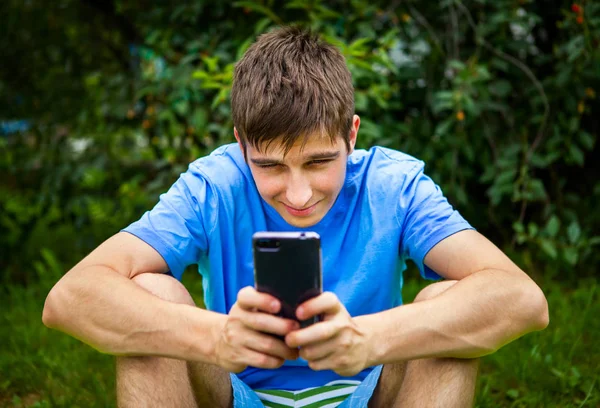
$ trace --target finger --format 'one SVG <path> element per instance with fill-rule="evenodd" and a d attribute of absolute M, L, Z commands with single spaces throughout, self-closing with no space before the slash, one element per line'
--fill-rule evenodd
<path fill-rule="evenodd" d="M 331 361 L 329 360 L 331 360 L 330 356 L 329 356 L 322 359 L 309 361 L 308 364 L 309 368 L 315 371 L 329 370 L 333 370 L 333 365 Z"/>
<path fill-rule="evenodd" d="M 337 297 L 333 292 L 325 292 L 303 303 L 296 309 L 296 315 L 299 320 L 305 320 L 321 314 L 332 315 L 344 310 L 345 312 L 345 308 L 341 303 Z"/>
<path fill-rule="evenodd" d="M 293 331 L 285 336 L 285 341 L 288 346 L 292 348 L 305 347 L 311 344 L 319 343 L 332 338 L 338 334 L 343 328 L 338 322 L 333 320 L 329 321 L 321 322 L 312 325 L 307 328 Z"/>
<path fill-rule="evenodd" d="M 265 293 L 259 292 L 254 288 L 249 286 L 243 288 L 238 292 L 237 303 L 239 307 L 245 310 L 251 310 L 256 309 L 268 313 L 275 313 L 279 312 L 280 306 L 279 300 L 273 296 Z"/>
<path fill-rule="evenodd" d="M 266 354 L 262 353 L 256 351 L 251 349 L 245 348 L 242 352 L 241 363 L 251 366 L 259 368 L 273 369 L 281 367 L 284 363 L 284 359 Z"/>
<path fill-rule="evenodd" d="M 308 361 L 314 361 L 326 358 L 332 354 L 336 351 L 336 346 L 335 342 L 329 341 L 324 341 L 322 342 L 314 343 L 299 349 L 299 356 Z"/>
<path fill-rule="evenodd" d="M 266 313 L 245 310 L 241 309 L 237 314 L 242 323 L 247 327 L 255 331 L 273 334 L 283 336 L 299 328 L 299 324 L 296 320 L 286 319 Z"/>
<path fill-rule="evenodd" d="M 255 332 L 248 336 L 245 342 L 245 347 L 261 353 L 286 360 L 294 360 L 298 358 L 298 350 L 289 348 L 283 341 L 273 336 Z"/>
<path fill-rule="evenodd" d="M 359 373 L 362 369 L 359 365 L 353 364 L 351 358 L 347 356 L 341 356 L 334 354 L 328 356 L 318 360 L 309 361 L 308 365 L 313 371 L 331 370 L 342 376 L 346 377 L 353 376 Z"/>

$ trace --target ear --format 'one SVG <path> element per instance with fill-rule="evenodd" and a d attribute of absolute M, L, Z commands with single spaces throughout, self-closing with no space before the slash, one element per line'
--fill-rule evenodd
<path fill-rule="evenodd" d="M 246 155 L 246 150 L 239 136 L 239 134 L 235 126 L 233 129 L 235 138 L 241 151 L 245 160 L 247 160 Z"/>
<path fill-rule="evenodd" d="M 238 132 L 235 126 L 233 129 L 235 138 L 237 142 L 240 146 L 240 147 L 242 146 Z"/>
<path fill-rule="evenodd" d="M 356 144 L 358 131 L 360 126 L 360 118 L 357 114 L 353 115 L 352 124 L 350 131 L 349 138 L 350 151 L 349 154 L 351 154 L 354 150 L 354 148 Z"/>

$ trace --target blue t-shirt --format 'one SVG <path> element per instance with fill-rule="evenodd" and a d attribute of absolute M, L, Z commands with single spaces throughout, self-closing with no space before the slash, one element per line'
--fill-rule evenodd
<path fill-rule="evenodd" d="M 258 231 L 316 231 L 321 237 L 323 264 L 323 290 L 334 292 L 352 316 L 375 313 L 401 305 L 402 274 L 407 258 L 414 260 L 424 278 L 435 279 L 440 277 L 423 263 L 425 254 L 441 240 L 457 232 L 471 227 L 448 202 L 437 185 L 423 173 L 424 163 L 408 155 L 386 148 L 374 147 L 369 150 L 355 150 L 348 158 L 346 181 L 334 205 L 319 223 L 306 229 L 291 226 L 259 195 L 250 171 L 237 144 L 221 146 L 211 154 L 192 163 L 154 208 L 124 230 L 142 239 L 161 254 L 175 278 L 180 279 L 185 267 L 196 263 L 203 278 L 204 300 L 208 310 L 227 314 L 236 301 L 238 291 L 245 286 L 253 286 L 252 234 Z M 286 362 L 280 369 L 272 370 L 250 367 L 237 375 L 253 389 L 272 389 L 295 390 L 322 385 L 341 378 L 334 371 L 312 371 L 303 359 Z M 368 368 L 351 379 L 362 381 L 372 369 Z"/>

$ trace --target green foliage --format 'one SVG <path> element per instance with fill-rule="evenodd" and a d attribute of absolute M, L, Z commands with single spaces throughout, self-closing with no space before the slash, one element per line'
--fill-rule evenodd
<path fill-rule="evenodd" d="M 548 300 L 551 318 L 549 327 L 543 331 L 532 333 L 504 347 L 495 353 L 481 359 L 480 376 L 476 398 L 476 407 L 594 407 L 600 404 L 600 374 L 597 369 L 600 365 L 600 352 L 595 345 L 600 328 L 600 322 L 593 317 L 600 312 L 600 287 L 594 278 L 578 282 L 577 288 L 567 291 L 559 284 L 548 281 L 538 282 L 545 291 Z M 427 283 L 409 279 L 402 295 L 409 303 Z"/>
<path fill-rule="evenodd" d="M 4 312 L 0 314 L 0 343 L 4 346 L 0 356 L 0 407 L 107 407 L 115 405 L 115 376 L 114 357 L 103 354 L 73 338 L 43 326 L 41 318 L 45 296 L 64 272 L 65 267 L 53 252 L 44 247 L 33 263 L 35 281 L 26 287 L 12 284 L 5 287 L 0 287 L 0 306 Z M 203 307 L 201 279 L 197 274 L 187 273 L 183 281 L 198 306 Z"/>
<path fill-rule="evenodd" d="M 352 73 L 356 92 L 356 110 L 362 119 L 359 148 L 378 144 L 399 149 L 425 160 L 428 172 L 471 223 L 512 255 L 528 272 L 570 279 L 593 274 L 599 265 L 600 217 L 593 206 L 600 198 L 597 161 L 591 159 L 598 151 L 598 95 L 600 91 L 600 4 L 584 0 L 576 13 L 569 2 L 497 1 L 389 2 L 356 0 L 275 2 L 254 0 L 225 3 L 202 1 L 165 3 L 148 8 L 127 0 L 46 3 L 8 0 L 0 5 L 4 19 L 0 31 L 0 46 L 5 57 L 0 69 L 0 121 L 28 119 L 30 130 L 0 136 L 0 249 L 5 256 L 0 261 L 4 280 L 29 282 L 33 261 L 41 247 L 50 247 L 65 264 L 70 266 L 106 238 L 148 210 L 192 160 L 233 139 L 229 100 L 233 66 L 257 35 L 283 23 L 313 28 L 341 49 Z"/>
<path fill-rule="evenodd" d="M 47 329 L 42 324 L 41 318 L 44 299 L 50 289 L 63 273 L 64 267 L 50 250 L 42 250 L 41 259 L 34 261 L 36 282 L 25 287 L 17 285 L 0 288 L 0 305 L 4 311 L 0 316 L 0 337 L 4 348 L 0 356 L 0 407 L 83 407 L 110 406 L 114 405 L 114 362 L 112 357 L 104 355 L 74 339 L 59 332 Z"/>
<path fill-rule="evenodd" d="M 595 317 L 600 313 L 600 289 L 596 281 L 581 281 L 574 290 L 566 291 L 558 283 L 540 282 L 545 289 L 551 313 L 551 324 L 546 330 L 528 335 L 506 346 L 496 353 L 482 359 L 476 407 L 594 407 L 600 405 L 600 377 L 597 369 L 600 365 L 600 354 L 596 345 L 600 323 Z M 36 262 L 37 282 L 26 287 L 15 285 L 0 289 L 0 305 L 5 311 L 0 317 L 0 339 L 4 349 L 0 356 L 0 407 L 115 407 L 114 380 L 114 358 L 100 353 L 75 339 L 44 327 L 40 319 L 44 296 L 61 275 L 63 266 L 50 251 L 43 251 L 42 260 Z M 426 282 L 407 278 L 403 295 L 407 302 L 411 302 Z M 193 294 L 201 293 L 201 278 L 190 273 L 185 275 L 186 285 Z"/>
<path fill-rule="evenodd" d="M 582 1 L 574 12 L 571 2 L 519 0 L 445 0 L 440 2 L 340 0 L 325 2 L 317 0 L 216 2 L 207 0 L 159 2 L 150 6 L 126 0 L 52 2 L 7 0 L 0 2 L 0 48 L 3 58 L 0 68 L 0 276 L 0 301 L 6 313 L 0 314 L 0 406 L 112 406 L 114 402 L 113 359 L 40 324 L 43 299 L 63 273 L 97 245 L 148 210 L 192 160 L 233 139 L 229 98 L 234 64 L 258 35 L 280 24 L 295 24 L 315 30 L 342 50 L 354 78 L 356 111 L 361 117 L 359 148 L 376 144 L 399 149 L 426 161 L 427 171 L 466 218 L 501 247 L 547 290 L 551 315 L 550 328 L 517 341 L 484 359 L 477 406 L 596 406 L 600 403 L 597 346 L 598 287 L 594 279 L 600 264 L 600 214 L 595 206 L 600 200 L 598 148 L 600 79 L 600 2 Z M 8 134 L 2 132 L 4 122 L 27 119 L 30 129 Z M 201 304 L 199 277 L 187 273 L 184 278 Z M 408 280 L 405 297 L 410 301 L 419 284 Z M 569 283 L 563 291 L 553 280 Z"/>

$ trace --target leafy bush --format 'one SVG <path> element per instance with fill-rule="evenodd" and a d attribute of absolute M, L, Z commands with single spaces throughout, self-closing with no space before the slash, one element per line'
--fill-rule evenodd
<path fill-rule="evenodd" d="M 599 265 L 600 216 L 594 207 L 600 197 L 597 160 L 598 96 L 600 86 L 600 4 L 588 0 L 580 3 L 522 0 L 446 0 L 439 2 L 321 1 L 239 1 L 232 4 L 206 1 L 178 2 L 147 7 L 126 0 L 46 3 L 8 0 L 0 5 L 4 20 L 0 30 L 0 46 L 5 57 L 0 70 L 0 123 L 26 119 L 29 129 L 0 136 L 0 228 L 1 270 L 6 280 L 28 281 L 40 247 L 50 247 L 66 265 L 72 264 L 101 241 L 141 215 L 194 159 L 233 139 L 229 99 L 233 65 L 257 35 L 277 25 L 293 23 L 312 28 L 340 47 L 352 72 L 356 93 L 356 111 L 362 118 L 359 147 L 379 144 L 399 149 L 425 160 L 428 172 L 471 223 L 500 246 L 532 274 L 571 279 L 593 274 Z"/>

